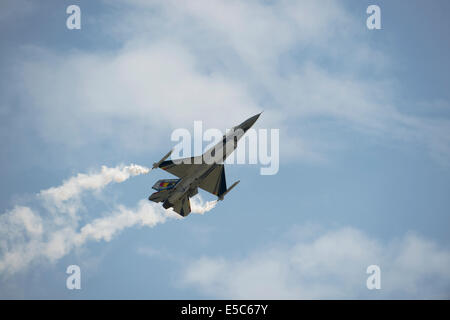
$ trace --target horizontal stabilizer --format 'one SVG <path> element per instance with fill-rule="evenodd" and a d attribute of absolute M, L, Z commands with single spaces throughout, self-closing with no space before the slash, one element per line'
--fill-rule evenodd
<path fill-rule="evenodd" d="M 149 200 L 155 202 L 164 202 L 169 196 L 169 190 L 164 190 L 156 192 L 151 195 L 150 194 Z"/>
<path fill-rule="evenodd" d="M 173 210 L 185 218 L 191 211 L 189 196 L 188 198 L 187 196 L 183 198 L 175 203 L 174 202 L 173 209 Z"/>

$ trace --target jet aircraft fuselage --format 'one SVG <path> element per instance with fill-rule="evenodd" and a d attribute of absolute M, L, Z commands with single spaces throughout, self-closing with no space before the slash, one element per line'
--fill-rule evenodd
<path fill-rule="evenodd" d="M 257 114 L 238 125 L 225 134 L 220 142 L 206 151 L 203 155 L 194 157 L 172 160 L 166 160 L 170 155 L 172 150 L 158 162 L 153 164 L 153 168 L 161 168 L 179 177 L 179 179 L 165 179 L 157 181 L 153 187 L 157 191 L 150 196 L 149 200 L 156 202 L 163 202 L 163 207 L 167 209 L 173 206 L 173 210 L 183 216 L 187 216 L 191 212 L 189 198 L 197 194 L 199 188 L 203 189 L 217 196 L 219 200 L 223 200 L 224 196 L 236 186 L 239 181 L 235 182 L 231 187 L 227 189 L 226 184 L 224 166 L 223 164 L 225 160 L 236 148 L 238 142 L 253 125 L 261 114 Z"/>

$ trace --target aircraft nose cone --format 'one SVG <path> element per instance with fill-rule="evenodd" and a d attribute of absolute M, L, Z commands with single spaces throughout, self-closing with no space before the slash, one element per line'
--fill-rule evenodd
<path fill-rule="evenodd" d="M 253 126 L 253 125 L 258 119 L 262 112 L 258 114 L 251 117 L 242 123 L 239 127 L 246 132 L 247 130 Z"/>

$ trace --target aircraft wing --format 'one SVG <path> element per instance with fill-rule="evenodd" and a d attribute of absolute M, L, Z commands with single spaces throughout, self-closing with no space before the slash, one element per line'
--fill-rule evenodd
<path fill-rule="evenodd" d="M 191 172 L 191 171 L 194 167 L 195 166 L 199 165 L 194 162 L 196 157 L 192 157 L 190 158 L 178 159 L 176 164 L 171 160 L 167 160 L 163 162 L 158 167 L 180 178 L 182 178 Z"/>
<path fill-rule="evenodd" d="M 217 196 L 220 196 L 227 191 L 225 173 L 224 165 L 220 164 L 205 178 L 203 180 L 199 185 L 200 188 Z M 161 163 L 158 167 L 180 178 L 182 178 L 189 174 L 194 170 L 195 170 L 195 166 L 198 166 L 202 164 L 195 164 L 195 158 L 191 156 L 190 161 L 181 161 L 184 160 L 182 159 L 178 160 L 182 163 L 177 164 L 171 160 L 167 160 Z M 187 163 L 183 163 L 184 162 L 189 162 Z M 185 160 L 188 158 L 183 159 Z"/>
<path fill-rule="evenodd" d="M 223 164 L 222 164 L 215 167 L 215 168 L 207 177 L 203 179 L 199 185 L 200 188 L 215 195 L 219 197 L 226 192 L 227 188 L 226 186 L 225 169 Z"/>

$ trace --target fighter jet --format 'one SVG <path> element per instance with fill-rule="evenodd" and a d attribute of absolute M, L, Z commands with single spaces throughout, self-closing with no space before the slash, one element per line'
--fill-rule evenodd
<path fill-rule="evenodd" d="M 149 196 L 149 200 L 157 203 L 162 202 L 163 207 L 167 209 L 172 207 L 175 212 L 185 217 L 191 212 L 190 201 L 189 199 L 198 193 L 198 187 L 218 197 L 218 200 L 223 200 L 226 194 L 230 192 L 240 181 L 239 180 L 233 183 L 230 188 L 227 188 L 225 174 L 224 161 L 236 148 L 238 142 L 257 120 L 261 114 L 260 113 L 242 122 L 237 126 L 232 128 L 228 133 L 224 135 L 221 141 L 200 156 L 193 157 L 174 160 L 166 160 L 171 154 L 173 150 L 168 153 L 158 162 L 154 163 L 152 169 L 160 168 L 178 177 L 178 179 L 166 179 L 158 180 L 152 188 L 157 191 Z"/>

